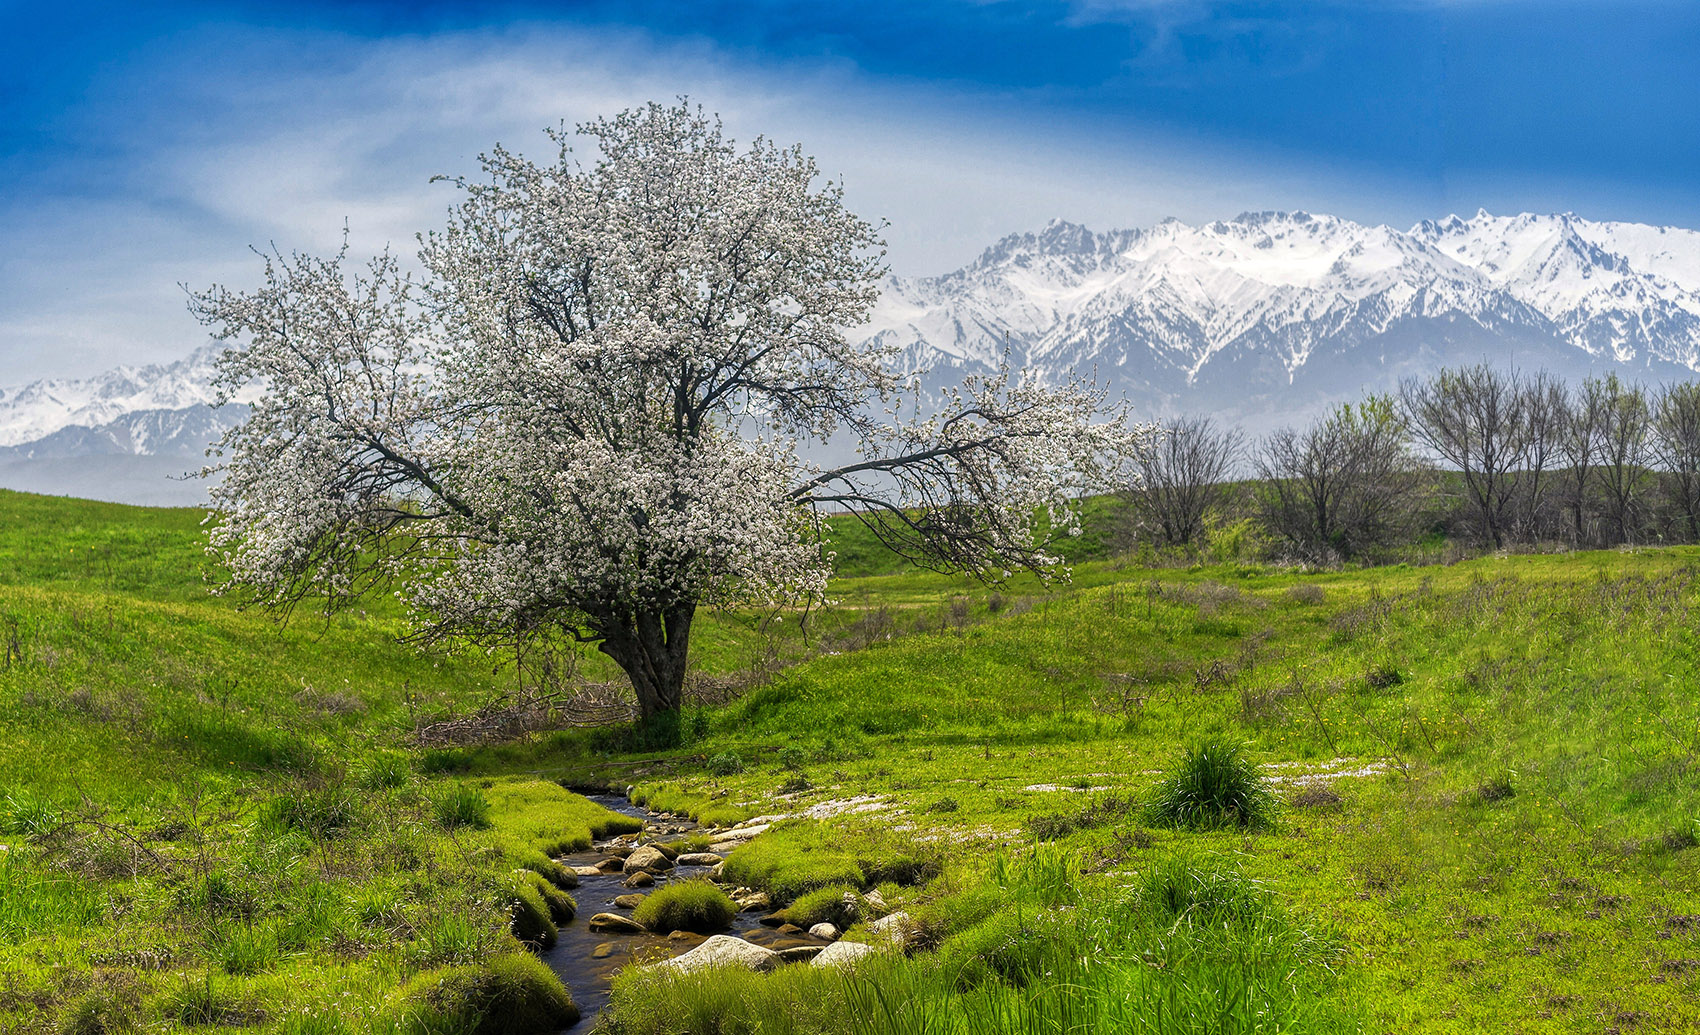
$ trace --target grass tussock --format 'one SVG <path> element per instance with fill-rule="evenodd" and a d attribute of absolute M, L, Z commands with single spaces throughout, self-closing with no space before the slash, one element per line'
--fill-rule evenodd
<path fill-rule="evenodd" d="M 1275 799 L 1259 769 L 1238 743 L 1219 739 L 1196 742 L 1158 785 L 1145 810 L 1151 825 L 1189 829 L 1262 828 L 1272 823 Z"/>
<path fill-rule="evenodd" d="M 644 898 L 633 913 L 634 920 L 655 932 L 689 931 L 700 933 L 715 933 L 729 928 L 738 908 L 719 887 L 705 880 L 693 880 L 666 884 Z"/>

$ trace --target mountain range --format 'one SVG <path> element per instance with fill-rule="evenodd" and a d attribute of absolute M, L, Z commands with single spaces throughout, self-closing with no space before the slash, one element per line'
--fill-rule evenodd
<path fill-rule="evenodd" d="M 1557 215 L 1476 216 L 1423 222 L 1407 231 L 1300 212 L 1248 214 L 1195 227 L 1171 219 L 1148 229 L 1098 233 L 1058 220 L 1040 232 L 1007 236 L 969 265 L 944 276 L 889 280 L 873 317 L 873 335 L 901 349 L 905 364 L 951 375 L 996 364 L 1007 348 L 1011 365 L 1054 380 L 1073 370 L 1108 383 L 1151 413 L 1211 412 L 1258 429 L 1300 417 L 1328 403 L 1395 386 L 1399 377 L 1482 360 L 1574 376 L 1612 366 L 1649 380 L 1692 375 L 1700 368 L 1700 232 Z"/>
<path fill-rule="evenodd" d="M 1443 366 L 1478 362 L 1546 369 L 1570 379 L 1608 369 L 1651 382 L 1700 372 L 1700 231 L 1584 219 L 1571 214 L 1494 216 L 1484 212 L 1396 229 L 1300 212 L 1251 213 L 1194 227 L 1171 219 L 1149 228 L 1103 232 L 1056 220 L 1039 232 L 1008 235 L 961 269 L 936 277 L 888 278 L 869 324 L 852 332 L 895 347 L 905 370 L 929 372 L 925 382 L 936 389 L 1007 362 L 1031 376 L 1054 383 L 1076 373 L 1095 379 L 1154 417 L 1206 412 L 1258 432 Z M 205 484 L 163 481 L 162 470 L 198 468 L 206 444 L 246 413 L 240 403 L 213 410 L 212 367 L 219 346 L 209 345 L 170 365 L 120 368 L 87 380 L 48 380 L 0 392 L 0 485 L 143 502 L 197 502 Z"/>

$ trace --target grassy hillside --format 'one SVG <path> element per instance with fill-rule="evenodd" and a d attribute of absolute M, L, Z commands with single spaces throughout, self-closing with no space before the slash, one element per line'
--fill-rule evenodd
<path fill-rule="evenodd" d="M 1700 1017 L 1700 549 L 1494 557 L 1456 565 L 1307 574 L 1256 565 L 1152 569 L 1086 556 L 1066 589 L 1017 580 L 993 590 L 892 564 L 849 530 L 839 552 L 860 573 L 835 584 L 836 607 L 799 624 L 736 614 L 708 616 L 696 645 L 704 674 L 763 668 L 733 703 L 692 711 L 682 747 L 633 753 L 621 731 L 567 731 L 488 748 L 416 752 L 404 738 L 421 716 L 464 714 L 511 680 L 482 657 L 424 658 L 394 644 L 396 618 L 377 611 L 280 627 L 203 592 L 195 515 L 0 494 L 0 911 L 0 1029 L 57 1031 L 86 1013 L 169 1027 L 207 1019 L 275 1031 L 421 1030 L 429 1022 L 405 988 L 444 967 L 513 958 L 518 950 L 492 913 L 515 867 L 614 820 L 582 810 L 553 782 L 635 784 L 639 799 L 721 821 L 875 794 L 885 810 L 791 823 L 746 850 L 735 871 L 784 899 L 810 888 L 873 887 L 920 918 L 929 950 L 851 978 L 799 968 L 713 981 L 631 972 L 616 991 L 618 1031 L 1682 1031 Z M 1277 782 L 1273 815 L 1251 828 L 1174 829 L 1147 807 L 1190 744 L 1234 743 Z M 489 829 L 454 826 L 469 797 L 489 805 Z"/>

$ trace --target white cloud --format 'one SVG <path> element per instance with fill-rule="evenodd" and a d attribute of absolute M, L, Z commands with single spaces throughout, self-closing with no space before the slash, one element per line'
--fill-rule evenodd
<path fill-rule="evenodd" d="M 963 97 L 937 89 L 876 83 L 843 65 L 744 66 L 703 44 L 662 46 L 640 35 L 525 27 L 373 42 L 321 35 L 256 46 L 270 68 L 241 82 L 195 80 L 179 67 L 185 99 L 179 116 L 157 113 L 126 144 L 136 173 L 109 197 L 69 197 L 28 209 L 15 202 L 0 212 L 10 249 L 0 280 L 0 385 L 46 375 L 83 375 L 113 363 L 175 359 L 203 340 L 176 284 L 248 283 L 257 270 L 249 245 L 321 251 L 336 248 L 346 219 L 356 251 L 411 250 L 414 232 L 437 225 L 454 192 L 431 175 L 475 173 L 477 153 L 496 142 L 545 158 L 544 128 L 683 93 L 723 115 L 735 136 L 801 140 L 830 175 L 844 179 L 852 206 L 866 217 L 888 219 L 891 262 L 899 273 L 938 273 L 966 262 L 999 236 L 1061 217 L 1102 227 L 1148 224 L 1168 215 L 1207 220 L 1249 208 L 1302 207 L 1354 217 L 1408 222 L 1423 214 L 1426 185 L 1400 185 L 1401 206 L 1387 213 L 1386 187 L 1353 183 L 1353 170 L 1320 170 L 1294 157 L 1252 159 L 1152 135 L 1138 140 L 1034 117 L 1019 98 Z"/>

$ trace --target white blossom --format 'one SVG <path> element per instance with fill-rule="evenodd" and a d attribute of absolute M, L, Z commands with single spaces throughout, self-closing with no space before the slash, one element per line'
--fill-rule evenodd
<path fill-rule="evenodd" d="M 812 158 L 761 140 L 740 152 L 712 118 L 683 104 L 646 107 L 578 127 L 596 148 L 588 168 L 574 158 L 569 134 L 557 132 L 558 160 L 541 166 L 499 148 L 483 159 L 484 178 L 455 182 L 462 196 L 443 229 L 420 236 L 421 282 L 408 279 L 390 254 L 352 270 L 346 257 L 265 256 L 263 284 L 248 294 L 216 288 L 193 297 L 193 309 L 233 346 L 221 363 L 222 388 L 261 387 L 250 418 L 222 443 L 211 547 L 260 604 L 285 610 L 312 596 L 336 605 L 379 587 L 400 587 L 421 637 L 499 638 L 519 629 L 554 629 L 599 646 L 630 675 L 646 714 L 678 707 L 692 618 L 699 607 L 752 603 L 781 607 L 822 601 L 831 564 L 816 515 L 822 507 L 853 510 L 892 545 L 924 563 L 993 577 L 1012 568 L 1056 572 L 1040 529 L 1077 530 L 1079 496 L 1126 480 L 1125 461 L 1150 432 L 1085 384 L 1045 387 L 1013 381 L 1010 370 L 970 379 L 931 416 L 878 421 L 876 411 L 920 413 L 914 386 L 890 372 L 891 350 L 845 335 L 866 318 L 885 267 L 876 229 L 844 209 L 841 186 L 820 180 Z M 829 471 L 800 459 L 799 446 L 838 435 L 861 442 L 861 460 Z"/>

